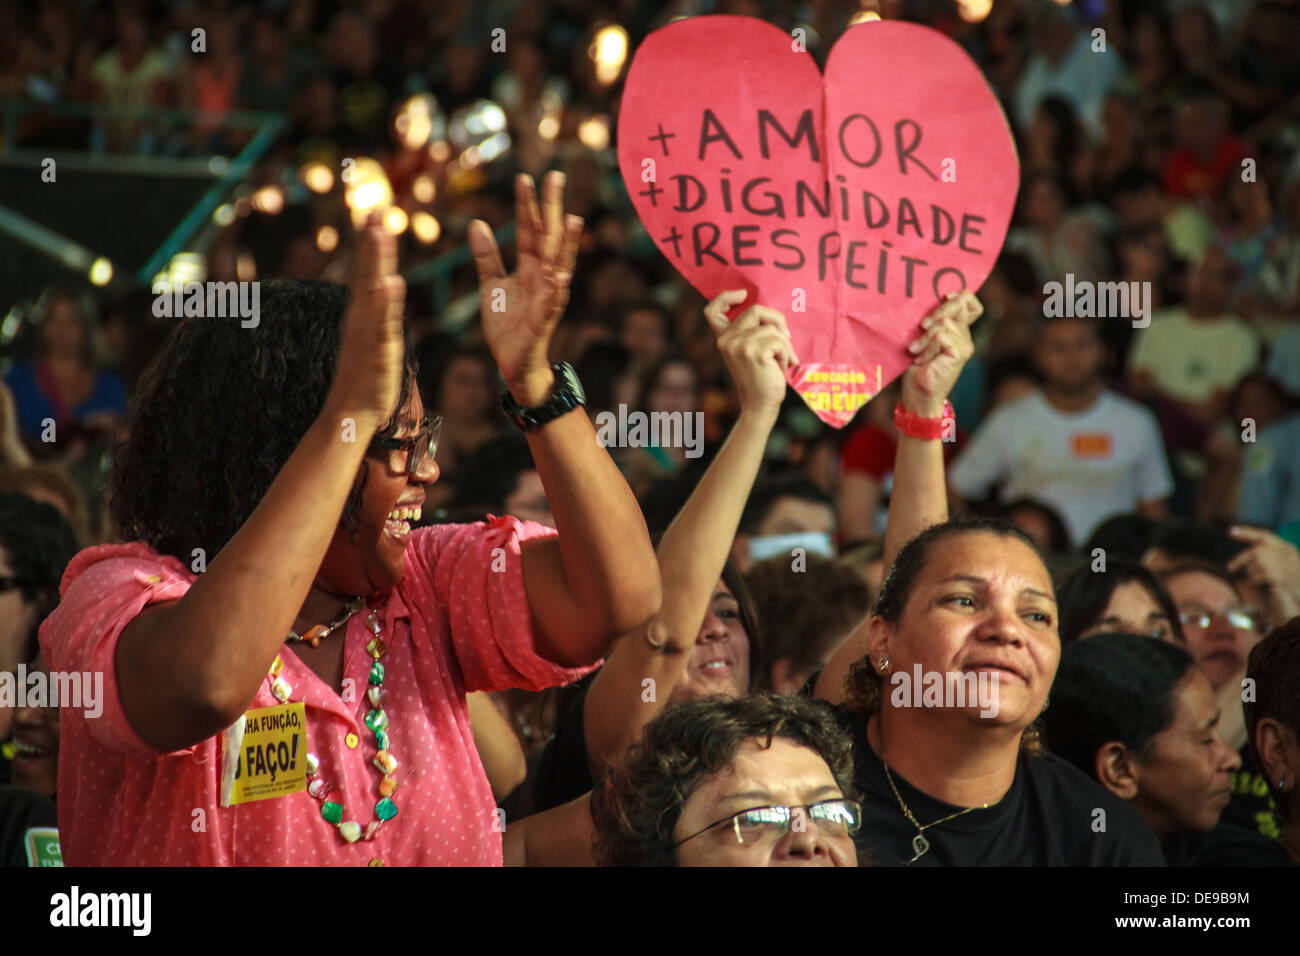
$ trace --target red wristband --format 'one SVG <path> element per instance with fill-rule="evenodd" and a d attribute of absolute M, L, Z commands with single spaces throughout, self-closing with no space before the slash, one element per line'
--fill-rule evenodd
<path fill-rule="evenodd" d="M 907 411 L 899 402 L 894 409 L 894 423 L 900 432 L 909 437 L 925 440 L 941 440 L 949 427 L 955 428 L 955 418 L 953 408 L 950 402 L 945 402 L 941 416 L 933 418 L 926 418 Z"/>

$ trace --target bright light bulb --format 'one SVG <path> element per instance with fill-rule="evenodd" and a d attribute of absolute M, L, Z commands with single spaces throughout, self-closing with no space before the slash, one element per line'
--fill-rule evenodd
<path fill-rule="evenodd" d="M 628 49 L 628 36 L 623 27 L 615 24 L 603 27 L 597 32 L 589 50 L 589 55 L 595 66 L 597 81 L 603 85 L 609 85 L 616 81 L 626 60 Z"/>
<path fill-rule="evenodd" d="M 89 270 L 89 279 L 91 283 L 97 286 L 104 286 L 112 279 L 114 270 L 112 264 L 107 258 L 99 257 L 94 260 Z"/>
<path fill-rule="evenodd" d="M 253 209 L 259 212 L 271 215 L 275 215 L 281 212 L 284 206 L 284 194 L 277 185 L 266 185 L 256 190 L 251 197 L 251 204 Z"/>
<path fill-rule="evenodd" d="M 387 230 L 394 235 L 399 235 L 407 229 L 409 222 L 406 212 L 400 207 L 395 206 L 389 209 L 384 216 L 384 225 Z"/>
<path fill-rule="evenodd" d="M 441 226 L 437 219 L 429 213 L 424 211 L 417 211 L 411 215 L 410 220 L 411 230 L 418 241 L 425 244 L 431 244 L 437 241 L 441 233 Z"/>
<path fill-rule="evenodd" d="M 313 162 L 304 166 L 300 171 L 300 178 L 304 185 L 313 192 L 320 194 L 328 193 L 332 189 L 334 181 L 334 175 L 328 166 L 319 162 Z"/>
<path fill-rule="evenodd" d="M 416 201 L 422 203 L 428 203 L 434 200 L 436 193 L 436 189 L 434 181 L 431 176 L 423 175 L 416 178 L 412 185 L 412 194 Z"/>

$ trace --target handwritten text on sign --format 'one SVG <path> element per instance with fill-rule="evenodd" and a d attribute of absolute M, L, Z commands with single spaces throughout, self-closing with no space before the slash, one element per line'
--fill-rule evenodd
<path fill-rule="evenodd" d="M 652 240 L 707 298 L 727 288 L 749 288 L 748 304 L 759 302 L 785 313 L 803 365 L 787 377 L 824 420 L 841 426 L 883 385 L 901 373 L 912 360 L 905 347 L 919 332 L 919 321 L 948 292 L 979 287 L 992 269 L 1010 220 L 1018 181 L 1018 164 L 1006 120 L 977 67 L 955 43 L 931 29 L 903 22 L 867 23 L 851 28 L 831 51 L 824 80 L 811 57 L 792 48 L 791 36 L 768 24 L 747 18 L 717 16 L 681 20 L 651 34 L 638 50 L 630 72 L 619 121 L 619 156 L 624 179 Z"/>

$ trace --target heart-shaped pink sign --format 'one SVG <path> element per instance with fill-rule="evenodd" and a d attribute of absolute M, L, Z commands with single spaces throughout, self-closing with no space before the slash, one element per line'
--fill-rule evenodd
<path fill-rule="evenodd" d="M 839 428 L 912 362 L 905 346 L 919 334 L 919 321 L 950 291 L 979 288 L 994 266 L 1011 217 L 1019 181 L 1019 162 L 1005 116 L 977 66 L 955 42 L 927 27 L 900 21 L 867 22 L 851 27 L 830 52 L 824 78 L 797 35 L 745 16 L 704 16 L 677 21 L 649 35 L 637 51 L 626 82 L 617 128 L 620 168 L 635 207 L 657 248 L 709 299 L 726 289 L 745 288 L 750 294 L 744 305 L 763 304 L 785 313 L 801 363 L 787 380 L 823 420 Z"/>

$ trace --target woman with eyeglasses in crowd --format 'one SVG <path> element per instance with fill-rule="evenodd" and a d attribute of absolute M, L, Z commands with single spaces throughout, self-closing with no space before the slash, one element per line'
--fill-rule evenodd
<path fill-rule="evenodd" d="M 1092 558 L 1074 570 L 1057 588 L 1062 647 L 1096 634 L 1121 632 L 1142 634 L 1181 645 L 1185 643 L 1178 610 L 1165 588 L 1151 571 L 1138 563 L 1120 559 L 1107 561 L 1099 567 Z"/>
<path fill-rule="evenodd" d="M 516 180 L 518 271 L 507 275 L 490 228 L 473 222 L 469 237 L 480 276 L 483 328 L 547 491 L 559 534 L 509 518 L 410 530 L 438 470 L 433 458 L 436 423 L 426 421 L 403 343 L 404 284 L 396 272 L 396 244 L 374 218 L 363 232 L 351 294 L 329 283 L 265 283 L 257 327 L 207 317 L 180 321 L 137 392 L 128 440 L 114 460 L 113 513 L 126 543 L 83 550 L 65 574 L 62 604 L 42 628 L 41 643 L 50 669 L 103 671 L 106 698 L 100 719 L 64 712 L 58 804 L 68 864 L 314 865 L 501 864 L 503 846 L 492 794 L 471 738 L 466 691 L 555 686 L 587 673 L 615 635 L 637 627 L 659 609 L 660 583 L 641 511 L 579 408 L 583 397 L 567 366 L 550 367 L 546 351 L 566 302 L 582 221 L 562 214 L 563 176 L 550 175 L 540 212 L 530 179 Z"/>
<path fill-rule="evenodd" d="M 665 709 L 647 723 L 638 739 L 592 793 L 507 826 L 505 850 L 507 865 L 703 866 L 854 866 L 860 862 L 853 840 L 863 816 L 852 782 L 851 742 L 829 707 L 818 701 L 759 692 L 746 695 L 699 697 Z"/>
<path fill-rule="evenodd" d="M 854 738 L 855 782 L 863 800 L 864 817 L 856 845 L 878 865 L 1162 865 L 1158 840 L 1134 810 L 1061 759 L 1043 754 L 1033 725 L 1045 707 L 1061 652 L 1056 601 L 1049 572 L 1029 538 L 1008 525 L 987 521 L 948 521 L 941 438 L 949 412 L 944 400 L 973 349 L 968 326 L 982 310 L 974 295 L 962 294 L 926 324 L 926 341 L 915 349 L 926 370 L 905 380 L 896 420 L 900 422 L 895 481 L 911 493 L 892 497 L 885 558 L 889 571 L 871 615 L 837 653 L 816 683 L 815 696 L 845 706 L 845 721 Z M 953 691 L 927 697 L 911 683 L 937 680 Z M 1090 827 L 1095 809 L 1105 808 L 1109 826 L 1100 834 Z M 980 684 L 992 692 L 975 700 Z"/>
<path fill-rule="evenodd" d="M 1065 647 L 1044 720 L 1045 738 L 1050 749 L 1136 808 L 1160 839 L 1170 866 L 1277 866 L 1290 862 L 1277 844 L 1253 831 L 1220 820 L 1232 794 L 1232 775 L 1241 765 L 1241 758 L 1219 733 L 1222 710 L 1206 677 L 1183 647 L 1135 634 L 1103 633 Z"/>

